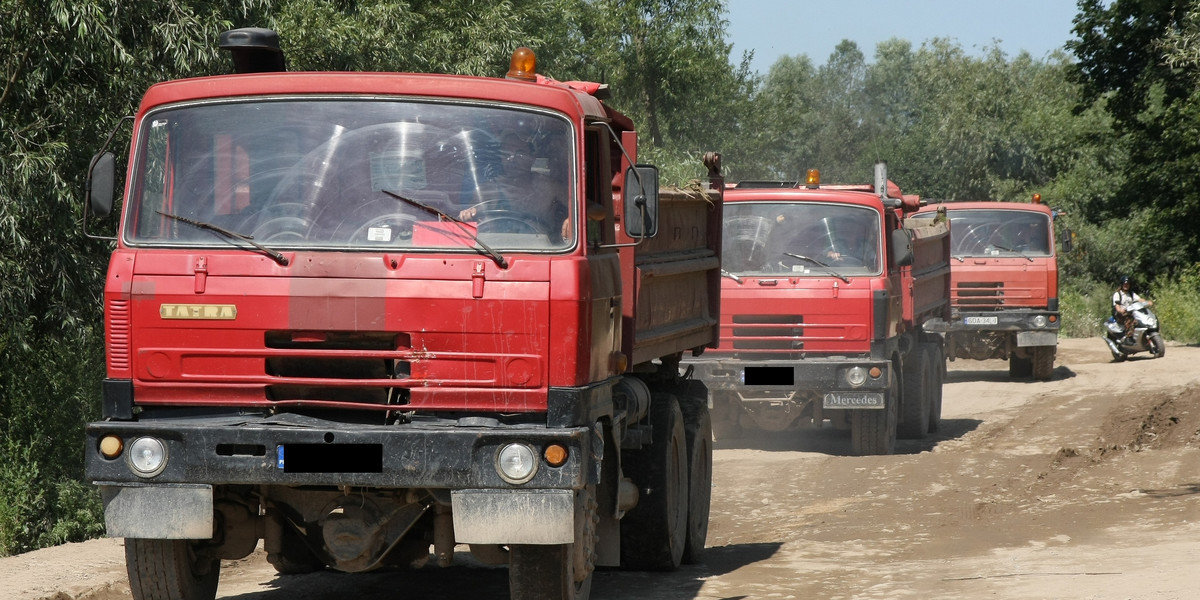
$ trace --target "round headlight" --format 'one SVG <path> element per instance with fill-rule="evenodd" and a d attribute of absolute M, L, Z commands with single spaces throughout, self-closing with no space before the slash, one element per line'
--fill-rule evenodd
<path fill-rule="evenodd" d="M 142 437 L 132 441 L 126 454 L 129 467 L 140 477 L 153 477 L 162 472 L 166 465 L 167 457 L 166 448 L 162 441 L 149 437 Z"/>
<path fill-rule="evenodd" d="M 846 381 L 853 387 L 861 387 L 866 382 L 867 376 L 867 372 L 864 368 L 855 366 L 849 369 L 846 373 Z"/>
<path fill-rule="evenodd" d="M 1038 315 L 1033 318 L 1033 323 L 1035 327 L 1040 328 L 1046 327 L 1048 323 L 1046 316 L 1042 315 Z"/>
<path fill-rule="evenodd" d="M 503 446 L 497 456 L 496 466 L 498 474 L 507 482 L 515 484 L 521 484 L 529 481 L 535 475 L 537 468 L 536 453 L 526 444 L 513 443 Z"/>

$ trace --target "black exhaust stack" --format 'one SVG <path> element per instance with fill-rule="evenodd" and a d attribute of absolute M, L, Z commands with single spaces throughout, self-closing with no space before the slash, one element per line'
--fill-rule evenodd
<path fill-rule="evenodd" d="M 241 28 L 220 33 L 219 47 L 224 50 L 229 50 L 232 55 L 235 73 L 284 72 L 286 68 L 284 56 L 280 48 L 278 34 L 272 30 L 261 28 Z"/>

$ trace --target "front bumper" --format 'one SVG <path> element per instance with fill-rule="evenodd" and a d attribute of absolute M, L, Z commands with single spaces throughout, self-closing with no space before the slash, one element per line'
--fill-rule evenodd
<path fill-rule="evenodd" d="M 931 333 L 975 333 L 998 332 L 1026 332 L 1047 334 L 1056 338 L 1061 326 L 1061 320 L 1059 311 L 1039 310 L 1025 310 L 1015 311 L 1001 311 L 955 312 L 950 320 L 931 320 L 924 325 L 924 330 Z"/>
<path fill-rule="evenodd" d="M 100 486 L 105 499 L 106 521 L 111 536 L 157 538 L 205 538 L 211 535 L 215 487 L 226 485 L 322 486 L 448 490 L 458 543 L 568 543 L 573 540 L 574 492 L 598 477 L 595 433 L 586 427 L 550 428 L 531 425 L 506 426 L 478 421 L 432 421 L 393 426 L 355 425 L 287 415 L 272 417 L 232 417 L 91 423 L 87 429 L 86 477 Z M 119 436 L 128 450 L 136 438 L 153 437 L 163 442 L 167 464 L 153 477 L 138 476 L 129 465 L 127 451 L 112 459 L 100 453 L 101 438 Z M 502 446 L 516 442 L 528 444 L 540 461 L 533 476 L 524 484 L 507 483 L 497 472 L 497 457 Z M 539 457 L 550 442 L 566 446 L 569 459 L 555 468 Z"/>
<path fill-rule="evenodd" d="M 585 485 L 592 461 L 590 430 L 586 427 L 550 428 L 531 425 L 503 426 L 494 422 L 434 421 L 391 426 L 349 424 L 288 415 L 273 417 L 242 416 L 144 421 L 111 421 L 90 423 L 87 429 L 86 477 L 91 481 L 117 483 L 357 486 L 387 488 L 478 489 L 580 489 Z M 544 446 L 555 442 L 568 448 L 568 461 L 557 468 L 542 463 L 530 481 L 518 486 L 504 481 L 496 471 L 496 457 L 501 447 L 512 442 L 527 442 L 539 457 Z M 128 465 L 125 454 L 111 459 L 100 454 L 100 439 L 111 434 L 121 437 L 128 449 L 134 439 L 148 435 L 163 441 L 167 457 L 165 467 L 154 477 L 139 477 Z"/>
<path fill-rule="evenodd" d="M 694 376 L 705 383 L 711 391 L 734 392 L 744 404 L 758 401 L 773 402 L 781 400 L 781 393 L 792 399 L 812 398 L 814 394 L 823 398 L 823 408 L 867 409 L 884 407 L 884 396 L 890 386 L 892 365 L 888 360 L 846 357 L 767 361 L 714 357 L 688 360 L 688 365 L 694 368 Z M 861 385 L 855 386 L 849 383 L 848 372 L 856 367 L 868 373 L 875 367 L 880 374 L 876 377 L 867 376 Z"/>

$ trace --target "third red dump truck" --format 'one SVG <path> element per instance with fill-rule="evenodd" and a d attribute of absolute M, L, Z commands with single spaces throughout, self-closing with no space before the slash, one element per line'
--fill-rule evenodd
<path fill-rule="evenodd" d="M 979 360 L 1008 359 L 1010 376 L 1048 380 L 1052 374 L 1060 325 L 1058 275 L 1054 229 L 1054 212 L 1035 195 L 1032 203 L 1008 202 L 947 202 L 927 205 L 917 218 L 932 218 L 944 212 L 951 222 L 951 283 L 952 319 L 930 325 L 927 330 L 944 334 L 947 357 Z"/>
<path fill-rule="evenodd" d="M 720 437 L 751 428 L 779 431 L 825 424 L 850 431 L 852 449 L 859 454 L 893 453 L 897 435 L 917 438 L 939 426 L 944 358 L 941 337 L 924 331 L 923 325 L 949 317 L 949 235 L 945 221 L 915 221 L 910 216 L 920 208 L 919 197 L 905 195 L 886 176 L 886 164 L 877 164 L 874 185 L 824 185 L 814 171 L 803 184 L 740 184 L 726 193 L 720 347 L 688 362 L 710 389 L 714 425 Z"/>

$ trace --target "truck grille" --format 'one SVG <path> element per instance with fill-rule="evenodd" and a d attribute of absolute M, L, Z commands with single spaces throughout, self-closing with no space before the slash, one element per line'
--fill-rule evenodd
<path fill-rule="evenodd" d="M 802 315 L 733 315 L 732 346 L 734 350 L 789 351 L 803 350 L 804 344 L 802 338 L 804 332 Z"/>
<path fill-rule="evenodd" d="M 291 379 L 291 383 L 266 386 L 267 398 L 274 401 L 305 400 L 316 400 L 386 405 L 395 403 L 394 388 L 387 386 L 360 384 L 372 380 L 377 381 L 409 377 L 411 364 L 406 361 L 369 356 L 376 352 L 394 352 L 402 341 L 399 334 L 384 332 L 304 332 L 276 331 L 266 333 L 265 343 L 268 348 L 301 351 L 295 355 L 269 357 L 266 361 L 266 373 L 271 376 Z M 310 385 L 293 383 L 297 379 L 311 379 L 314 383 Z M 347 385 L 337 385 L 338 380 L 344 381 Z"/>
<path fill-rule="evenodd" d="M 974 308 L 1001 308 L 1005 303 L 1004 282 L 963 282 L 956 285 L 955 291 L 958 306 Z"/>

